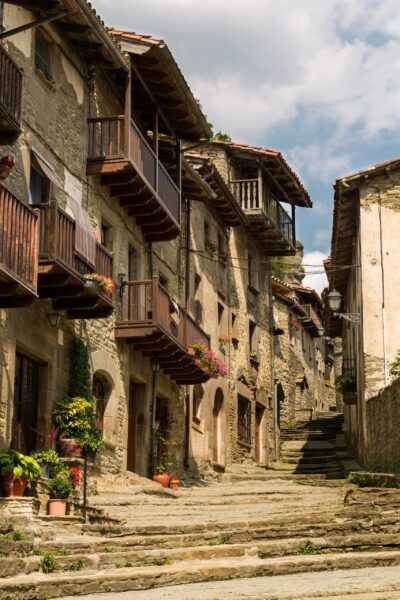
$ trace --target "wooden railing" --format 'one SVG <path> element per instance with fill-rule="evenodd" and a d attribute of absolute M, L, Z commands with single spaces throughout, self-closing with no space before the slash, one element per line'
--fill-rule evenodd
<path fill-rule="evenodd" d="M 22 70 L 19 68 L 6 52 L 3 47 L 0 46 L 0 104 L 18 126 L 20 125 L 21 117 L 22 88 L 23 76 Z"/>
<path fill-rule="evenodd" d="M 310 303 L 306 305 L 300 305 L 302 309 L 306 312 L 308 318 L 309 318 L 314 322 L 317 327 L 321 327 L 322 325 L 320 317 L 318 315 Z"/>
<path fill-rule="evenodd" d="M 116 117 L 92 118 L 88 119 L 89 129 L 88 161 L 94 162 L 115 161 L 126 159 L 131 161 L 135 169 L 144 179 L 151 190 L 161 201 L 165 209 L 179 226 L 180 224 L 180 191 L 132 119 L 130 123 L 128 138 L 126 140 L 125 116 Z"/>
<path fill-rule="evenodd" d="M 196 341 L 203 339 L 210 348 L 210 338 L 187 313 L 184 309 L 176 304 L 168 292 L 159 282 L 155 276 L 152 280 L 128 281 L 124 283 L 122 303 L 122 321 L 136 325 L 143 325 L 160 326 L 169 333 L 185 348 L 191 345 Z M 178 313 L 174 312 L 178 307 Z M 174 320 L 174 315 L 178 317 Z"/>
<path fill-rule="evenodd" d="M 284 209 L 280 203 L 265 185 L 262 185 L 262 191 L 260 196 L 259 179 L 248 179 L 246 180 L 239 180 L 231 181 L 231 189 L 242 209 L 248 213 L 254 212 L 256 213 L 263 212 L 267 218 L 273 222 L 283 235 L 292 245 L 295 244 L 293 220 Z"/>
<path fill-rule="evenodd" d="M 38 214 L 20 200 L 5 187 L 0 183 L 0 263 L 13 273 L 23 280 L 30 287 L 36 291 L 37 281 L 37 257 L 38 235 Z"/>
<path fill-rule="evenodd" d="M 39 258 L 46 260 L 57 260 L 62 262 L 69 268 L 82 275 L 94 272 L 108 277 L 112 277 L 113 267 L 113 256 L 102 245 L 96 242 L 96 263 L 94 268 L 80 256 L 75 252 L 75 221 L 55 203 L 55 202 L 50 206 L 43 204 L 39 206 L 40 213 L 39 236 Z"/>

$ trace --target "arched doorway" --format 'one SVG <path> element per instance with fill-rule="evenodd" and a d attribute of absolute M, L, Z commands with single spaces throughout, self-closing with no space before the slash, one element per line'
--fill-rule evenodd
<path fill-rule="evenodd" d="M 221 449 L 222 445 L 222 420 L 224 397 L 222 389 L 218 388 L 215 395 L 213 414 L 213 419 L 214 423 L 213 430 L 213 461 L 218 464 L 222 464 L 223 462 Z"/>

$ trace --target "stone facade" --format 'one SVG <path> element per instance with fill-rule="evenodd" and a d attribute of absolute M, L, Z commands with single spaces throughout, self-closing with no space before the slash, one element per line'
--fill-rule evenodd
<path fill-rule="evenodd" d="M 277 333 L 274 337 L 274 370 L 280 423 L 288 425 L 300 421 L 306 421 L 313 418 L 316 414 L 336 409 L 336 399 L 333 386 L 333 359 L 329 356 L 331 352 L 324 339 L 319 337 L 316 325 L 306 318 L 302 306 L 303 300 L 295 290 L 291 283 L 286 283 L 274 277 L 272 282 L 273 296 L 274 320 L 275 329 Z M 321 305 L 313 305 L 316 312 L 321 309 Z"/>
<path fill-rule="evenodd" d="M 343 372 L 353 374 L 356 380 L 357 394 L 345 395 L 344 415 L 348 444 L 357 451 L 360 461 L 366 464 L 370 463 L 370 448 L 377 445 L 370 438 L 376 439 L 377 425 L 373 423 L 372 414 L 382 426 L 380 432 L 381 440 L 389 434 L 390 424 L 377 416 L 379 412 L 368 405 L 372 398 L 375 407 L 381 398 L 383 411 L 387 395 L 380 395 L 381 390 L 391 383 L 390 365 L 398 354 L 400 325 L 398 321 L 399 301 L 392 273 L 396 272 L 398 252 L 397 233 L 400 211 L 400 178 L 397 162 L 393 160 L 393 165 L 379 166 L 368 171 L 368 179 L 362 173 L 347 177 L 345 182 L 338 180 L 336 190 L 334 230 L 345 229 L 347 223 L 351 223 L 350 229 L 346 229 L 350 237 L 333 235 L 332 263 L 336 265 L 354 265 L 344 274 L 336 275 L 330 286 L 335 286 L 343 296 L 342 312 L 359 314 L 362 320 L 356 323 L 342 320 L 341 327 L 335 325 L 334 335 L 341 334 L 343 346 Z M 388 453 L 386 460 L 388 465 L 392 459 Z M 346 204 L 347 196 L 352 197 L 352 202 Z"/>

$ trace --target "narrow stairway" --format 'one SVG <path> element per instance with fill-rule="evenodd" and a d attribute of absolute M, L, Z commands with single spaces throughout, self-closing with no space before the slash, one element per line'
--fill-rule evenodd
<path fill-rule="evenodd" d="M 343 477 L 343 469 L 335 450 L 336 436 L 342 432 L 343 415 L 329 413 L 321 413 L 315 420 L 304 423 L 300 423 L 293 427 L 281 429 L 281 463 L 276 463 L 275 468 L 297 475 L 319 475 L 329 479 L 339 479 Z"/>

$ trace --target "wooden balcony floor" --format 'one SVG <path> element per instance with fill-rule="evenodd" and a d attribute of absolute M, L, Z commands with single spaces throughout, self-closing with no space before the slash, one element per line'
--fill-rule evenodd
<path fill-rule="evenodd" d="M 261 243 L 265 244 L 265 254 L 269 256 L 287 256 L 296 254 L 296 250 L 272 220 L 268 219 L 263 211 L 253 211 L 249 212 L 245 211 L 251 224 L 251 230 L 253 234 Z"/>
<path fill-rule="evenodd" d="M 209 380 L 209 375 L 195 363 L 193 358 L 171 333 L 166 330 L 161 324 L 156 325 L 148 324 L 140 324 L 124 321 L 116 322 L 115 331 L 115 335 L 116 339 L 124 339 L 145 357 L 149 358 L 152 364 L 159 364 L 161 370 L 180 385 L 187 385 L 203 383 Z"/>
<path fill-rule="evenodd" d="M 0 263 L 0 308 L 16 308 L 30 305 L 38 297 L 34 289 L 12 272 L 4 265 Z"/>
<path fill-rule="evenodd" d="M 161 200 L 135 169 L 130 161 L 109 161 L 88 163 L 87 174 L 101 174 L 101 184 L 109 187 L 111 196 L 119 199 L 121 207 L 127 208 L 130 215 L 135 217 L 137 225 L 140 226 L 147 242 L 166 241 L 176 238 L 180 232 L 180 228 L 173 217 L 169 213 Z"/>

